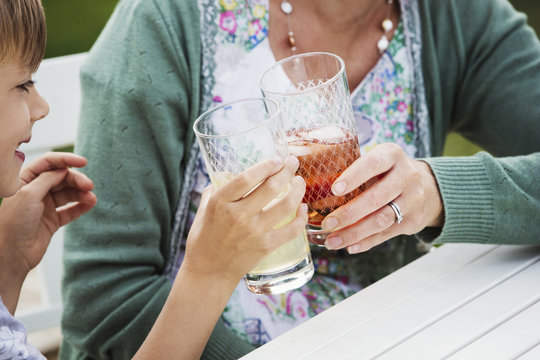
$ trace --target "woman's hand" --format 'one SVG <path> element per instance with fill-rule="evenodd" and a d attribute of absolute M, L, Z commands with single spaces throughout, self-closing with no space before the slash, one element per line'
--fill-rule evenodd
<path fill-rule="evenodd" d="M 298 167 L 298 160 L 291 155 L 283 162 L 272 160 L 267 160 L 248 169 L 218 189 L 209 186 L 203 193 L 201 203 L 187 240 L 186 256 L 182 267 L 198 274 L 206 274 L 216 277 L 216 282 L 227 280 L 236 286 L 241 277 L 251 270 L 270 252 L 297 236 L 304 230 L 307 219 L 307 209 L 305 205 L 300 206 L 305 190 L 305 184 L 302 178 L 294 175 Z M 273 227 L 295 212 L 295 218 L 288 224 L 278 228 Z M 277 198 L 287 190 L 287 194 L 268 206 L 271 201 Z"/>
<path fill-rule="evenodd" d="M 96 197 L 91 191 L 94 185 L 92 181 L 83 174 L 67 167 L 83 167 L 86 163 L 86 159 L 73 153 L 47 153 L 24 168 L 21 173 L 22 186 L 14 196 L 4 199 L 0 207 L 0 245 L 3 252 L 8 253 L 16 259 L 18 264 L 24 267 L 28 271 L 36 266 L 42 258 L 54 233 L 62 226 L 74 220 L 91 209 L 96 203 Z"/>
<path fill-rule="evenodd" d="M 299 161 L 291 155 L 284 162 L 268 160 L 251 167 L 219 188 L 208 187 L 203 193 L 200 205 L 188 236 L 186 253 L 168 298 L 155 324 L 134 359 L 168 359 L 172 357 L 191 359 L 199 358 L 214 326 L 241 277 L 251 270 L 271 251 L 291 240 L 304 231 L 307 220 L 307 206 L 299 206 L 305 191 L 305 182 L 299 177 L 294 177 Z M 288 224 L 276 229 L 275 225 L 295 213 L 295 218 Z"/>
<path fill-rule="evenodd" d="M 348 248 L 349 253 L 363 252 L 389 239 L 401 234 L 414 234 L 429 226 L 442 226 L 444 216 L 442 202 L 436 181 L 429 167 L 425 162 L 411 160 L 398 145 L 389 143 L 379 145 L 355 161 L 334 183 L 332 189 L 335 195 L 344 195 L 364 183 L 368 183 L 368 188 L 356 198 L 327 216 L 322 225 L 326 229 L 339 229 L 328 236 L 325 246 L 330 249 Z M 395 211 L 387 204 L 392 201 L 398 205 L 403 216 L 403 221 L 397 224 Z"/>

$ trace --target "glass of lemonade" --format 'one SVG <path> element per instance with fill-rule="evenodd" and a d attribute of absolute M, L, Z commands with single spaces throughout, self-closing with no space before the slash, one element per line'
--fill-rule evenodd
<path fill-rule="evenodd" d="M 322 230 L 321 224 L 326 216 L 355 197 L 365 189 L 365 184 L 343 196 L 334 196 L 331 190 L 332 185 L 339 175 L 360 156 L 360 150 L 355 122 L 343 60 L 337 55 L 319 52 L 302 54 L 283 59 L 264 72 L 258 82 L 265 98 L 275 99 L 280 104 L 290 153 L 298 157 L 300 164 L 297 174 L 302 176 L 306 183 L 306 193 L 303 201 L 308 204 L 309 216 L 307 231 L 309 240 L 318 245 L 323 245 L 329 232 Z"/>
<path fill-rule="evenodd" d="M 193 126 L 212 184 L 217 188 L 248 168 L 264 160 L 278 156 L 284 158 L 289 154 L 279 106 L 275 100 L 263 98 L 240 99 L 211 109 L 198 117 Z M 257 294 L 276 294 L 297 288 L 305 284 L 312 277 L 314 270 L 306 234 L 305 232 L 273 251 L 244 277 L 248 289 Z M 275 225 L 276 228 L 284 225 L 295 219 L 295 213 L 286 214 L 281 222 Z M 266 206 L 270 206 L 289 190 L 285 187 L 282 194 Z"/>

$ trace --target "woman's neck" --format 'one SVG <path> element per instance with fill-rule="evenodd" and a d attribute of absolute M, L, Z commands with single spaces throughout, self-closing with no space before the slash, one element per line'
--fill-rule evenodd
<path fill-rule="evenodd" d="M 337 1 L 329 0 L 288 0 L 292 5 L 296 13 L 301 12 L 310 17 L 317 19 L 319 24 L 321 24 L 331 32 L 350 33 L 357 33 L 363 29 L 370 27 L 375 23 L 380 23 L 379 19 L 387 14 L 389 8 L 386 0 L 341 0 Z"/>
<path fill-rule="evenodd" d="M 399 18 L 399 8 L 397 0 L 393 0 L 393 4 L 389 5 L 386 0 L 288 0 L 293 7 L 292 14 L 286 15 L 281 9 L 282 0 L 270 0 L 269 35 L 270 45 L 275 58 L 279 60 L 291 55 L 305 52 L 318 51 L 330 52 L 338 55 L 344 59 L 347 69 L 347 75 L 350 89 L 355 89 L 362 79 L 376 63 L 381 56 L 377 44 L 384 32 L 381 25 L 383 20 L 389 17 L 395 26 Z M 291 31 L 294 35 L 294 51 L 288 37 Z M 388 35 L 389 41 L 396 27 Z"/>

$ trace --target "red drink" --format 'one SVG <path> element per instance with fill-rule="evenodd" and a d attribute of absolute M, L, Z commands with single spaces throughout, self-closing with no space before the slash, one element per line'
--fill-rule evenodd
<path fill-rule="evenodd" d="M 360 151 L 357 138 L 346 130 L 338 127 L 327 127 L 305 128 L 291 130 L 287 132 L 289 152 L 298 157 L 300 163 L 297 174 L 303 177 L 306 183 L 306 191 L 303 201 L 308 204 L 309 224 L 311 229 L 320 231 L 320 225 L 325 216 L 352 199 L 364 190 L 364 185 L 343 196 L 334 196 L 331 190 L 331 186 L 338 176 L 360 156 Z"/>

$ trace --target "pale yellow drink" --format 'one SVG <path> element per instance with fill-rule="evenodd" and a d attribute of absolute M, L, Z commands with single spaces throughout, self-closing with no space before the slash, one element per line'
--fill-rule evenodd
<path fill-rule="evenodd" d="M 306 233 L 304 229 L 300 235 L 276 249 L 268 255 L 252 270 L 248 273 L 255 275 L 262 274 L 268 274 L 277 273 L 297 264 L 303 260 L 310 251 Z M 222 186 L 235 176 L 229 173 L 221 173 L 210 176 L 213 186 L 217 188 Z M 297 213 L 292 213 L 274 226 L 274 230 L 291 222 L 295 217 Z M 289 189 L 289 186 L 277 197 L 264 207 L 265 209 L 270 207 L 282 198 L 283 198 Z"/>
<path fill-rule="evenodd" d="M 285 268 L 288 268 L 297 264 L 304 259 L 309 252 L 310 251 L 306 232 L 304 229 L 301 235 L 279 247 L 264 258 L 254 269 L 250 271 L 250 274 L 269 274 L 281 271 Z M 293 213 L 277 224 L 274 228 L 278 228 L 291 222 L 297 214 Z M 279 200 L 279 197 L 267 205 L 267 208 Z"/>
<path fill-rule="evenodd" d="M 256 164 L 278 156 L 284 159 L 289 153 L 279 105 L 276 100 L 264 98 L 247 98 L 220 105 L 205 112 L 194 122 L 193 128 L 211 180 L 215 188 L 220 188 L 238 174 Z M 276 294 L 299 288 L 312 278 L 314 269 L 306 234 L 303 233 L 272 252 L 243 277 L 248 290 L 256 294 Z M 295 218 L 295 212 L 290 214 L 283 213 L 283 218 L 273 229 L 285 226 Z M 267 204 L 265 209 L 279 201 L 288 192 L 288 187 L 281 194 Z M 284 239 L 268 239 L 282 245 Z M 256 191 L 256 186 L 250 191 Z M 249 191 L 244 197 L 249 196 Z"/>

